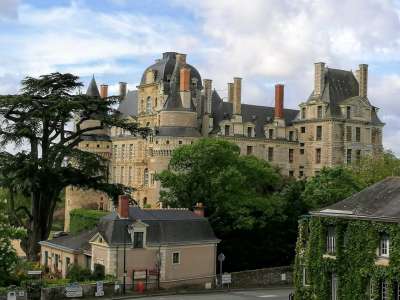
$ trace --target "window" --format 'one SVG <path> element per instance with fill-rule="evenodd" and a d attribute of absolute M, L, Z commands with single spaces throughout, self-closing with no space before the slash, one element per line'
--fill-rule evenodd
<path fill-rule="evenodd" d="M 268 133 L 268 137 L 269 139 L 273 139 L 273 134 L 274 130 L 273 129 L 269 129 Z"/>
<path fill-rule="evenodd" d="M 356 127 L 356 142 L 360 142 L 361 140 L 361 129 L 360 127 Z"/>
<path fill-rule="evenodd" d="M 349 119 L 351 118 L 351 108 L 352 107 L 348 106 L 346 108 L 346 118 Z"/>
<path fill-rule="evenodd" d="M 303 177 L 304 176 L 304 172 L 305 171 L 301 170 L 299 172 L 299 177 Z"/>
<path fill-rule="evenodd" d="M 146 102 L 146 113 L 150 113 L 151 111 L 151 97 L 149 97 L 151 96 L 147 97 Z"/>
<path fill-rule="evenodd" d="M 252 137 L 252 127 L 248 127 L 247 130 L 247 135 L 248 137 Z"/>
<path fill-rule="evenodd" d="M 121 167 L 120 179 L 120 183 L 123 184 L 124 182 L 124 167 Z"/>
<path fill-rule="evenodd" d="M 332 274 L 331 283 L 331 300 L 337 300 L 337 290 L 338 284 L 337 277 L 335 273 Z"/>
<path fill-rule="evenodd" d="M 179 264 L 180 262 L 180 253 L 178 252 L 174 252 L 172 255 L 172 263 L 175 264 Z"/>
<path fill-rule="evenodd" d="M 347 149 L 346 156 L 346 158 L 347 164 L 351 164 L 352 160 L 352 149 Z"/>
<path fill-rule="evenodd" d="M 133 144 L 130 144 L 129 147 L 129 158 L 132 159 L 133 157 Z"/>
<path fill-rule="evenodd" d="M 178 144 L 180 144 L 181 146 L 182 142 L 181 139 L 180 141 L 179 139 Z"/>
<path fill-rule="evenodd" d="M 301 110 L 301 119 L 305 119 L 306 117 L 306 109 L 304 106 Z"/>
<path fill-rule="evenodd" d="M 247 146 L 247 155 L 251 155 L 253 151 L 253 146 Z"/>
<path fill-rule="evenodd" d="M 66 257 L 65 262 L 66 270 L 68 270 L 68 268 L 71 262 L 70 259 L 70 257 Z"/>
<path fill-rule="evenodd" d="M 272 161 L 273 161 L 274 152 L 274 148 L 272 147 L 268 147 L 268 151 L 267 160 L 271 162 Z"/>
<path fill-rule="evenodd" d="M 383 300 L 389 300 L 389 288 L 388 284 L 386 280 L 383 280 L 381 283 L 381 289 L 380 293 L 381 291 L 380 299 Z"/>
<path fill-rule="evenodd" d="M 230 134 L 230 126 L 229 125 L 225 125 L 225 136 L 229 136 Z"/>
<path fill-rule="evenodd" d="M 346 126 L 346 141 L 352 141 L 352 127 L 350 126 Z"/>
<path fill-rule="evenodd" d="M 125 144 L 123 144 L 121 150 L 121 158 L 124 159 L 125 151 Z"/>
<path fill-rule="evenodd" d="M 57 270 L 58 272 L 59 260 L 60 259 L 58 254 L 55 254 L 54 267 L 56 272 Z"/>
<path fill-rule="evenodd" d="M 294 149 L 289 149 L 289 163 L 293 163 Z"/>
<path fill-rule="evenodd" d="M 289 141 L 293 141 L 294 139 L 294 132 L 293 131 L 289 131 Z"/>
<path fill-rule="evenodd" d="M 144 233 L 142 232 L 134 232 L 134 240 L 133 247 L 136 248 L 143 248 L 143 241 Z"/>
<path fill-rule="evenodd" d="M 389 236 L 385 234 L 381 236 L 379 247 L 379 256 L 382 257 L 389 257 L 389 249 L 390 243 Z"/>
<path fill-rule="evenodd" d="M 143 200 L 143 207 L 147 206 L 147 197 L 144 197 Z"/>
<path fill-rule="evenodd" d="M 44 263 L 45 267 L 48 267 L 48 259 L 49 259 L 48 255 L 48 251 L 45 251 L 44 254 Z"/>
<path fill-rule="evenodd" d="M 304 127 L 301 127 L 301 133 L 305 133 L 306 131 L 306 127 L 302 126 Z"/>
<path fill-rule="evenodd" d="M 358 163 L 361 159 L 361 150 L 356 150 L 356 160 Z"/>
<path fill-rule="evenodd" d="M 322 118 L 322 106 L 318 106 L 317 109 L 317 118 L 320 119 Z"/>
<path fill-rule="evenodd" d="M 99 202 L 99 210 L 103 211 L 104 209 L 104 203 L 103 202 Z"/>
<path fill-rule="evenodd" d="M 310 282 L 309 284 L 309 273 L 306 267 L 303 267 L 303 286 L 309 286 Z"/>
<path fill-rule="evenodd" d="M 87 269 L 91 269 L 91 256 L 85 255 L 85 266 Z"/>
<path fill-rule="evenodd" d="M 302 147 L 300 150 L 300 154 L 303 155 L 304 155 L 305 151 Z"/>
<path fill-rule="evenodd" d="M 293 170 L 289 170 L 289 177 L 294 177 L 294 171 Z"/>
<path fill-rule="evenodd" d="M 316 140 L 319 141 L 322 139 L 322 126 L 317 126 L 316 129 Z"/>
<path fill-rule="evenodd" d="M 317 164 L 321 163 L 321 148 L 317 148 L 315 154 L 315 161 Z"/>
<path fill-rule="evenodd" d="M 147 168 L 145 168 L 144 171 L 143 180 L 143 184 L 144 186 L 148 186 L 149 184 L 149 172 Z"/>
<path fill-rule="evenodd" d="M 329 227 L 327 231 L 327 235 L 326 246 L 327 253 L 334 254 L 336 250 L 336 236 L 335 228 L 333 227 Z"/>

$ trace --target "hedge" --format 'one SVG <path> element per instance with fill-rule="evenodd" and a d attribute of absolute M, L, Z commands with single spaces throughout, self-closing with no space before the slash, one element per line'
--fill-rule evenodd
<path fill-rule="evenodd" d="M 73 235 L 74 234 L 78 233 L 86 229 L 93 229 L 97 224 L 100 218 L 108 214 L 109 214 L 109 212 L 79 208 L 71 210 L 70 215 L 70 231 Z"/>

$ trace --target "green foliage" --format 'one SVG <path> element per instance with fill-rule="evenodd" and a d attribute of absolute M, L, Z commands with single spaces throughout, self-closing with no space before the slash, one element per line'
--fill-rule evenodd
<path fill-rule="evenodd" d="M 93 229 L 97 224 L 100 218 L 108 214 L 108 212 L 104 211 L 94 210 L 79 208 L 77 209 L 73 209 L 70 213 L 70 233 L 75 234 L 88 229 Z"/>
<path fill-rule="evenodd" d="M 71 264 L 68 269 L 66 278 L 71 282 L 82 282 L 93 281 L 104 280 L 105 278 L 105 269 L 103 265 L 98 264 L 94 264 L 94 268 L 93 273 L 90 269 L 84 268 L 76 264 Z"/>
<path fill-rule="evenodd" d="M 99 264 L 94 264 L 94 269 L 92 275 L 92 279 L 95 280 L 103 280 L 105 277 L 105 267 L 103 265 Z"/>
<path fill-rule="evenodd" d="M 330 299 L 330 277 L 333 272 L 339 277 L 338 295 L 339 299 L 353 300 L 368 299 L 369 285 L 371 281 L 374 288 L 372 299 L 379 299 L 379 285 L 382 280 L 386 280 L 391 286 L 394 281 L 399 279 L 400 273 L 400 227 L 395 223 L 383 223 L 360 220 L 351 220 L 323 217 L 303 218 L 299 224 L 299 235 L 296 248 L 295 279 L 296 299 Z M 379 243 L 379 238 L 382 233 L 388 234 L 391 240 L 390 249 L 390 264 L 386 268 L 375 264 L 376 258 L 376 253 Z M 336 226 L 336 249 L 335 258 L 324 257 L 326 246 L 326 230 L 328 226 Z M 303 268 L 306 268 L 309 275 L 309 286 L 303 286 Z M 394 297 L 390 294 L 389 299 Z M 390 288 L 390 293 L 394 290 Z"/>
<path fill-rule="evenodd" d="M 304 191 L 301 196 L 305 204 L 311 209 L 321 208 L 335 203 L 348 197 L 361 190 L 363 186 L 357 177 L 353 175 L 351 171 L 343 167 L 335 167 L 333 168 L 323 168 L 320 173 L 320 174 L 309 179 L 306 184 Z"/>
<path fill-rule="evenodd" d="M 202 202 L 206 208 L 206 214 L 218 238 L 222 240 L 218 249 L 225 254 L 227 259 L 224 265 L 226 270 L 235 270 L 255 268 L 265 266 L 276 266 L 290 263 L 294 255 L 294 244 L 296 240 L 297 220 L 298 215 L 305 212 L 304 208 L 298 200 L 298 196 L 304 183 L 291 182 L 285 191 L 281 191 L 284 181 L 279 172 L 265 161 L 252 156 L 240 156 L 240 150 L 238 146 L 225 140 L 213 139 L 202 139 L 192 144 L 183 146 L 174 151 L 168 169 L 159 174 L 157 178 L 162 182 L 161 202 L 171 207 L 185 207 L 191 209 L 198 202 Z M 280 245 L 272 248 L 271 245 Z"/>

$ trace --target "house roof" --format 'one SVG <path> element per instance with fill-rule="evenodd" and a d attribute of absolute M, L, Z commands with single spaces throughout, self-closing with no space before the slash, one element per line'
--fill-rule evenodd
<path fill-rule="evenodd" d="M 94 229 L 92 230 L 84 231 L 78 234 L 74 235 L 69 234 L 58 237 L 49 240 L 38 242 L 42 245 L 49 246 L 55 248 L 60 248 L 70 252 L 77 252 L 89 249 L 90 245 L 89 244 L 89 240 L 98 232 Z"/>
<path fill-rule="evenodd" d="M 400 222 L 400 177 L 389 177 L 349 197 L 341 201 L 317 211 L 311 212 L 311 215 L 333 216 L 349 218 L 356 218 L 376 220 L 385 220 L 395 222 Z"/>

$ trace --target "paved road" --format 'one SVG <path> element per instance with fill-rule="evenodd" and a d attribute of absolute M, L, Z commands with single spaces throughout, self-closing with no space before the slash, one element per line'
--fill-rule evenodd
<path fill-rule="evenodd" d="M 230 299 L 235 300 L 255 300 L 259 299 L 288 300 L 288 294 L 293 291 L 289 289 L 267 289 L 265 290 L 259 290 L 237 291 L 226 292 L 214 293 L 196 294 L 190 295 L 179 295 L 163 296 L 147 297 L 143 299 L 150 300 L 212 300 L 226 300 Z"/>

